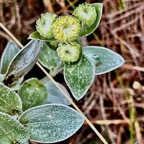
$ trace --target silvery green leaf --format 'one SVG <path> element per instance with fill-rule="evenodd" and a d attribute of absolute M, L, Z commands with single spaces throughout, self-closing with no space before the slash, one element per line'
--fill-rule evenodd
<path fill-rule="evenodd" d="M 37 40 L 47 41 L 54 40 L 54 38 L 52 39 L 48 39 L 43 37 L 36 31 L 32 33 L 31 33 L 28 38 L 28 39 Z"/>
<path fill-rule="evenodd" d="M 74 64 L 66 64 L 65 62 L 64 72 L 64 76 L 65 80 L 73 95 L 76 100 L 78 100 L 82 98 L 86 93 L 92 84 L 94 80 L 95 74 L 95 67 L 93 63 L 88 58 L 84 56 L 83 55 L 81 59 L 78 63 Z"/>
<path fill-rule="evenodd" d="M 32 78 L 28 80 L 23 83 L 18 92 L 21 98 L 23 106 L 23 109 L 24 111 L 28 109 L 29 108 L 43 104 L 45 100 L 46 100 L 48 95 L 46 87 L 37 79 L 36 78 Z"/>
<path fill-rule="evenodd" d="M 58 56 L 56 51 L 50 48 L 50 46 L 48 44 L 44 43 L 43 48 L 41 50 L 39 57 L 39 61 L 42 65 L 50 70 L 50 74 L 54 76 L 60 72 L 63 68 L 63 64 L 59 57 Z"/>
<path fill-rule="evenodd" d="M 78 112 L 71 108 L 67 106 L 59 104 L 48 104 L 46 105 L 45 105 L 34 107 L 26 111 L 20 116 L 19 120 L 26 128 L 30 133 L 31 136 L 30 137 L 32 141 L 43 143 L 56 143 L 60 141 L 62 141 L 68 138 L 74 134 L 80 128 L 84 122 L 84 120 L 83 118 Z"/>
<path fill-rule="evenodd" d="M 44 77 L 39 81 L 44 84 L 48 82 L 49 81 L 51 81 L 49 77 L 46 76 Z"/>
<path fill-rule="evenodd" d="M 4 82 L 4 83 L 8 85 L 11 84 L 16 81 L 21 77 L 28 73 L 33 67 L 35 64 L 38 58 L 39 53 L 43 43 L 39 41 L 35 40 L 33 40 L 29 42 L 23 49 L 19 51 L 17 55 L 14 57 L 9 66 L 6 75 Z"/>
<path fill-rule="evenodd" d="M 0 144 L 14 144 L 18 143 L 23 144 L 28 144 L 29 139 L 29 135 L 25 128 L 19 121 L 14 119 L 14 118 L 7 114 L 0 112 Z"/>
<path fill-rule="evenodd" d="M 93 24 L 89 27 L 88 28 L 84 28 L 81 34 L 81 36 L 87 36 L 94 32 L 98 26 L 100 22 L 102 15 L 103 4 L 101 3 L 95 3 L 91 5 L 94 6 L 97 13 L 97 16 L 95 21 L 94 24 Z"/>
<path fill-rule="evenodd" d="M 83 50 L 83 54 L 90 58 L 92 60 L 96 67 L 95 72 L 96 76 L 97 75 L 103 74 L 109 72 L 119 67 L 124 63 L 124 58 L 123 60 L 122 56 L 111 50 L 107 48 L 98 46 L 86 46 Z"/>
<path fill-rule="evenodd" d="M 67 99 L 55 85 L 53 82 L 46 77 L 41 80 L 41 81 L 45 86 L 47 90 L 48 94 L 48 97 L 46 101 L 44 102 L 47 103 L 55 103 L 67 105 L 70 105 L 70 103 Z M 68 96 L 70 97 L 69 93 L 68 92 L 64 86 L 62 84 L 58 83 L 59 85 Z"/>
<path fill-rule="evenodd" d="M 13 91 L 9 88 L 1 83 L 0 84 L 0 112 L 4 112 L 12 115 L 16 112 L 16 113 L 20 113 L 22 110 L 22 103 L 20 98 L 18 94 L 17 93 Z"/>
<path fill-rule="evenodd" d="M 5 74 L 0 74 L 0 82 L 2 82 L 4 80 L 5 76 Z"/>
<path fill-rule="evenodd" d="M 3 54 L 2 52 L 1 63 L 1 74 L 5 74 L 7 70 L 8 66 L 10 62 L 13 58 L 20 50 L 20 48 L 13 42 L 11 41 L 10 40 L 6 46 L 6 49 L 5 47 Z"/>

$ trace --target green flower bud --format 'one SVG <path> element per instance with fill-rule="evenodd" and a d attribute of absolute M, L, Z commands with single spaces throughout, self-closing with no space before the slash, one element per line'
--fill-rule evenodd
<path fill-rule="evenodd" d="M 75 62 L 80 58 L 82 49 L 81 48 L 80 44 L 79 44 L 75 42 L 68 44 L 61 44 L 57 49 L 57 53 L 59 57 L 60 57 L 62 61 L 69 63 L 71 62 Z"/>
<path fill-rule="evenodd" d="M 48 39 L 53 37 L 52 25 L 55 21 L 57 16 L 55 14 L 49 13 L 48 12 L 46 13 L 41 15 L 41 18 L 38 19 L 36 23 L 36 29 L 42 37 L 47 38 Z"/>
<path fill-rule="evenodd" d="M 62 42 L 69 42 L 77 39 L 79 36 L 81 29 L 80 25 L 79 20 L 75 18 L 72 16 L 60 16 L 55 22 L 53 26 L 53 30 L 55 38 L 56 39 Z"/>
<path fill-rule="evenodd" d="M 91 4 L 85 3 L 81 5 L 80 5 L 75 9 L 73 14 L 76 18 L 80 20 L 83 26 L 91 26 L 94 22 L 96 20 L 97 14 L 95 9 Z"/>

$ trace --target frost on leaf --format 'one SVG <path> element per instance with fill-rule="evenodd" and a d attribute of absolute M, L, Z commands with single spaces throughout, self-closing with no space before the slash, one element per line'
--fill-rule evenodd
<path fill-rule="evenodd" d="M 39 106 L 32 108 L 26 111 L 20 116 L 19 120 L 28 130 L 30 132 L 31 138 L 32 141 L 44 143 L 54 143 L 65 140 L 66 139 L 73 135 L 82 125 L 84 121 L 83 117 L 76 111 L 73 109 L 67 106 L 59 104 L 46 104 L 48 105 Z"/>
<path fill-rule="evenodd" d="M 83 54 L 90 58 L 93 62 L 96 67 L 95 72 L 96 76 L 97 75 L 103 74 L 109 72 L 121 66 L 124 62 L 124 61 L 123 57 L 115 52 L 114 52 L 111 50 L 110 49 L 98 46 L 86 46 L 83 50 Z"/>
<path fill-rule="evenodd" d="M 0 84 L 0 112 L 3 112 L 13 115 L 14 112 L 17 112 L 18 113 L 22 111 L 22 105 L 21 100 L 18 94 L 13 91 L 6 86 L 2 84 Z"/>
<path fill-rule="evenodd" d="M 82 56 L 81 60 L 77 63 L 72 65 L 66 64 L 65 65 L 64 72 L 64 76 L 65 80 L 71 91 L 74 97 L 78 100 L 82 98 L 85 94 L 93 82 L 95 74 L 95 67 L 91 61 L 84 56 Z"/>
<path fill-rule="evenodd" d="M 14 119 L 14 118 L 7 114 L 0 112 L 0 143 L 3 144 L 10 144 L 14 143 L 27 144 L 29 139 L 29 135 L 27 131 L 22 124 L 18 121 Z"/>

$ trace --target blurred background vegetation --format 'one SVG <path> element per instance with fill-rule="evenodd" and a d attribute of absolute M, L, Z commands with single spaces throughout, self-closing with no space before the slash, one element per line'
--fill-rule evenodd
<path fill-rule="evenodd" d="M 122 55 L 126 61 L 124 65 L 120 68 L 107 74 L 104 74 L 96 77 L 94 82 L 84 99 L 76 103 L 106 139 L 109 144 L 144 144 L 144 0 L 0 0 L 0 22 L 7 27 L 20 42 L 25 45 L 28 41 L 27 39 L 30 33 L 32 33 L 35 29 L 35 23 L 42 13 L 49 11 L 58 15 L 67 15 L 73 13 L 73 8 L 84 2 L 92 3 L 99 2 L 103 3 L 104 6 L 102 19 L 98 28 L 94 33 L 86 38 L 82 39 L 83 45 L 97 45 L 107 47 Z M 89 127 L 86 122 L 83 127 L 73 136 L 67 140 L 60 144 L 100 144 L 102 143 Z M 11 39 L 7 33 L 5 33 L 0 27 L 0 56 L 7 42 Z M 44 76 L 40 70 L 36 66 L 26 77 L 36 76 L 40 78 Z M 56 80 L 64 84 L 63 76 L 61 74 L 55 77 Z"/>

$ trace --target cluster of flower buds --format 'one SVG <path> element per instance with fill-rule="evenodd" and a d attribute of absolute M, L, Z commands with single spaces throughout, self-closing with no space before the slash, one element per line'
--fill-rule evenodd
<path fill-rule="evenodd" d="M 42 15 L 41 14 L 41 18 L 37 20 L 36 25 L 36 29 L 39 34 L 43 37 L 50 40 L 49 42 L 52 46 L 56 47 L 56 50 L 58 55 L 61 59 L 62 61 L 67 62 L 69 63 L 78 61 L 81 55 L 82 50 L 81 45 L 78 41 L 81 35 L 81 33 L 83 30 L 83 29 L 87 28 L 93 24 L 95 22 L 97 15 L 95 8 L 91 5 L 87 3 L 85 3 L 83 4 L 78 6 L 74 11 L 72 15 L 66 16 L 60 16 L 58 17 L 57 15 L 49 13 L 48 12 Z"/>

